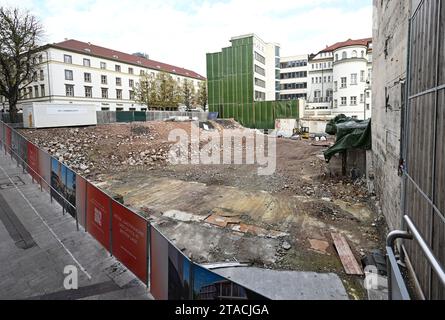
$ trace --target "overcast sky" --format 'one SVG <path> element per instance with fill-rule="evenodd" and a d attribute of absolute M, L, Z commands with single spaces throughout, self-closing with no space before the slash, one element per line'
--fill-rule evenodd
<path fill-rule="evenodd" d="M 152 59 L 193 70 L 205 76 L 206 72 L 205 53 L 218 51 L 222 48 L 230 45 L 229 40 L 233 36 L 256 32 L 265 42 L 278 42 L 281 46 L 281 56 L 318 52 L 328 45 L 342 40 L 372 37 L 372 0 L 119 0 L 0 0 L 0 5 L 17 6 L 28 9 L 40 18 L 46 31 L 45 43 L 59 42 L 67 38 L 83 41 L 125 52 L 132 53 L 138 51 L 147 52 Z"/>

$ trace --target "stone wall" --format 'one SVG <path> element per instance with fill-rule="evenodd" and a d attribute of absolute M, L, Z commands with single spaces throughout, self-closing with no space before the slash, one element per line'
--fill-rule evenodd
<path fill-rule="evenodd" d="M 372 167 L 368 170 L 374 174 L 374 185 L 376 194 L 379 200 L 380 206 L 386 218 L 390 229 L 400 228 L 402 219 L 401 210 L 401 190 L 402 180 L 398 174 L 399 162 L 401 157 L 400 146 L 402 111 L 404 107 L 404 95 L 406 76 L 408 32 L 408 21 L 411 9 L 411 1 L 401 0 L 384 1 L 380 0 L 374 0 L 373 43 L 373 64 L 372 97 L 373 102 L 372 117 L 372 134 L 373 146 Z"/>

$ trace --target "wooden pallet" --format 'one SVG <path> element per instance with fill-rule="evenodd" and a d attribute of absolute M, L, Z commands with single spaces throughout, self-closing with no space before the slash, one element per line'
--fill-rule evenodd
<path fill-rule="evenodd" d="M 363 271 L 361 267 L 358 263 L 353 254 L 347 241 L 343 235 L 336 233 L 331 233 L 332 238 L 336 249 L 345 270 L 346 274 L 351 275 L 364 275 Z"/>

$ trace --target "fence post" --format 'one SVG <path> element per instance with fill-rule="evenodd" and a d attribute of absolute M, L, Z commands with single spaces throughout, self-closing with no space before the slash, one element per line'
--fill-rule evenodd
<path fill-rule="evenodd" d="M 112 201 L 110 197 L 109 198 L 109 225 L 110 243 L 110 256 L 113 257 L 113 243 L 112 226 L 112 220 L 113 216 L 112 207 Z"/>
<path fill-rule="evenodd" d="M 150 256 L 151 252 L 150 246 L 151 240 L 151 231 L 150 224 L 147 220 L 146 222 L 147 226 L 146 243 L 147 256 L 146 261 L 147 259 L 146 274 L 146 282 L 147 290 L 150 291 L 151 287 L 150 283 L 151 267 L 151 260 Z"/>
<path fill-rule="evenodd" d="M 84 228 L 86 233 L 87 231 L 87 218 L 88 202 L 88 198 L 87 200 L 88 193 L 87 191 L 88 187 L 88 183 L 86 179 L 84 179 L 85 181 L 85 203 L 84 224 Z"/>

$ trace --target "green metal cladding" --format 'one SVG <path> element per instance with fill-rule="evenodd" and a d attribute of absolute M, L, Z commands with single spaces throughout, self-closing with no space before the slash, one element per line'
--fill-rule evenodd
<path fill-rule="evenodd" d="M 273 129 L 275 126 L 275 119 L 284 118 L 298 118 L 298 101 L 268 101 L 254 102 L 254 72 L 253 37 L 250 37 L 237 40 L 232 40 L 232 47 L 223 48 L 221 52 L 207 54 L 207 70 L 208 92 L 209 110 L 212 112 L 218 112 L 220 118 L 233 118 L 245 127 L 261 129 Z"/>

